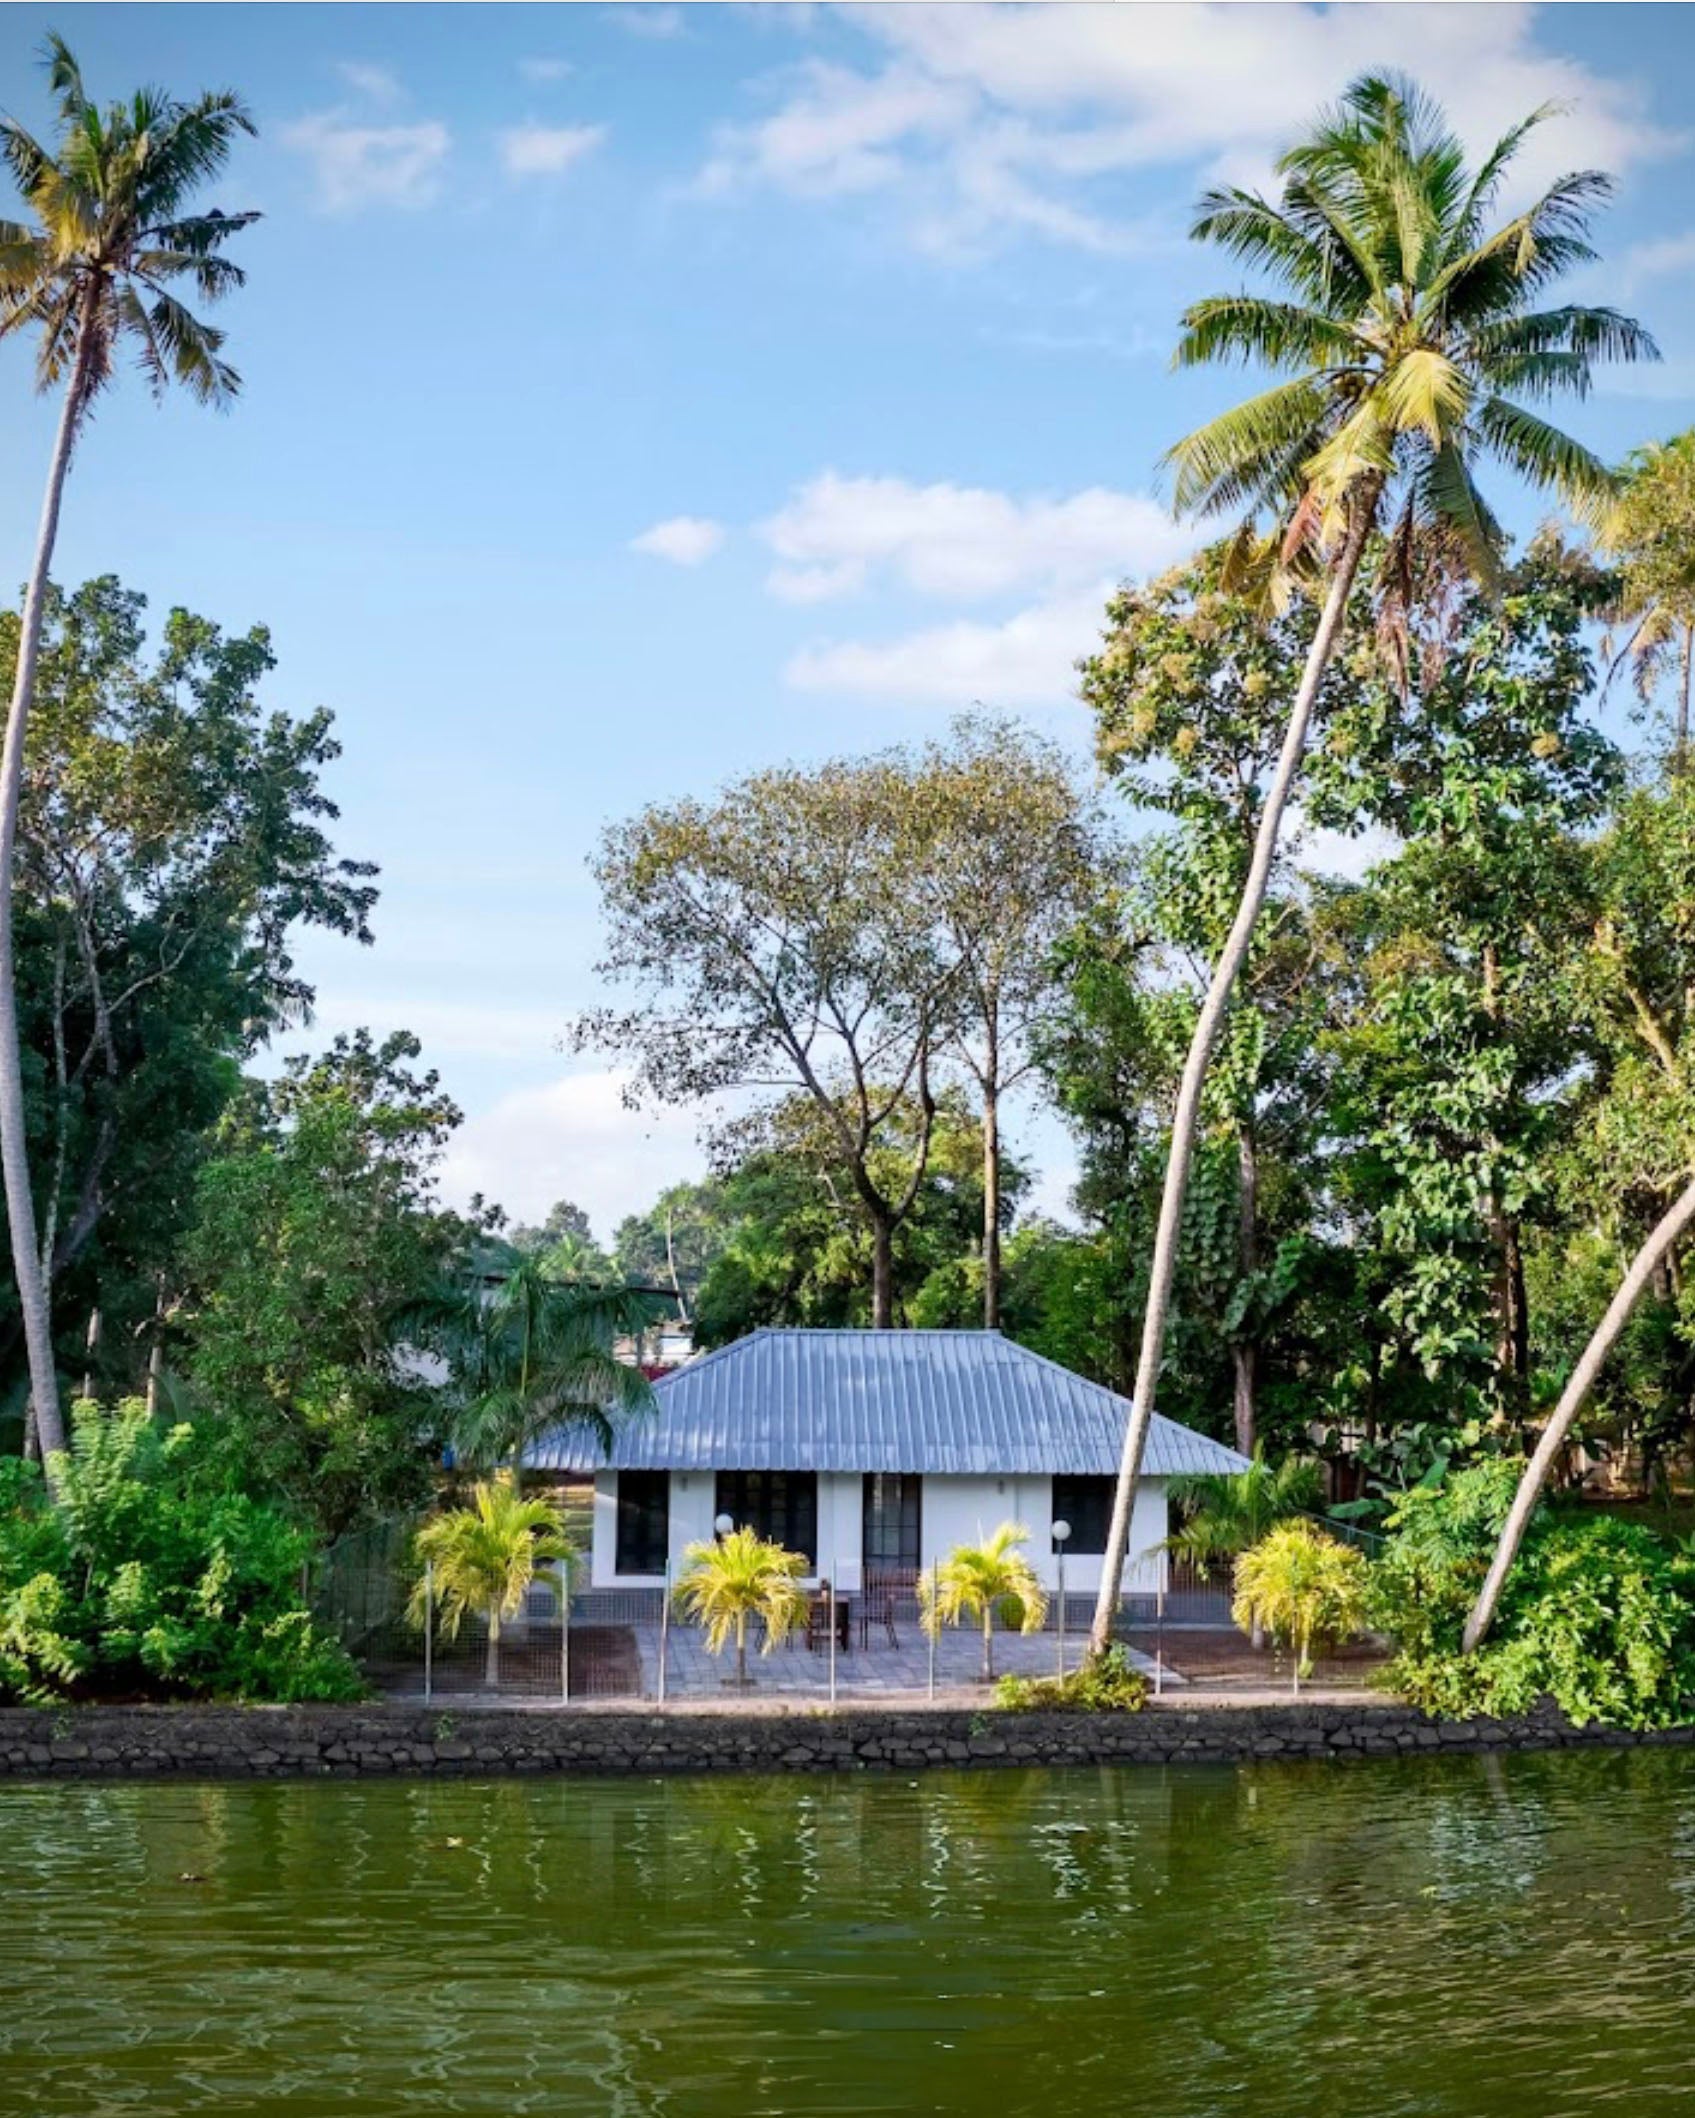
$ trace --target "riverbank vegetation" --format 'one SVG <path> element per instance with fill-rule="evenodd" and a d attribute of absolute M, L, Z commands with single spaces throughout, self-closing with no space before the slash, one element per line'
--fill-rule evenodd
<path fill-rule="evenodd" d="M 163 289 L 238 290 L 225 246 L 253 217 L 197 203 L 250 122 L 235 97 L 96 108 L 59 43 L 49 62 L 63 138 L 4 134 L 28 223 L 0 255 L 0 333 L 31 333 L 64 416 L 24 607 L 0 616 L 0 677 L 11 693 L 0 796 L 17 838 L 0 894 L 0 1108 L 12 1271 L 0 1284 L 0 1687 L 11 1693 L 192 1690 L 289 1697 L 354 1681 L 307 1613 L 310 1560 L 338 1537 L 427 1508 L 464 1467 L 487 1476 L 564 1418 L 591 1435 L 648 1403 L 630 1348 L 663 1316 L 712 1346 L 764 1324 L 992 1327 L 1250 1454 L 1258 1486 L 1186 1498 L 1178 1545 L 1226 1564 L 1314 1509 L 1389 1536 L 1370 1594 L 1409 1695 L 1457 1711 L 1553 1696 L 1574 1713 L 1638 1719 L 1690 1710 L 1690 1560 L 1668 1539 L 1596 1512 L 1597 1499 L 1687 1492 L 1694 1446 L 1695 793 L 1688 734 L 1695 582 L 1695 440 L 1671 436 L 1611 470 L 1532 407 L 1654 347 L 1614 310 L 1541 304 L 1589 245 L 1608 180 L 1580 171 L 1508 214 L 1496 193 L 1521 131 L 1479 170 L 1408 84 L 1366 79 L 1284 158 L 1277 196 L 1209 195 L 1195 233 L 1282 288 L 1200 302 L 1183 322 L 1182 362 L 1248 357 L 1284 379 L 1177 446 L 1178 500 L 1249 522 L 1112 596 L 1078 675 L 1097 771 L 1016 722 L 969 714 L 933 741 L 759 772 L 612 823 L 593 862 L 604 905 L 606 1001 L 573 1024 L 575 1044 L 621 1055 L 638 1096 L 710 1109 L 711 1174 L 630 1213 L 604 1246 L 568 1199 L 528 1229 L 485 1200 L 449 1207 L 438 1175 L 461 1116 L 414 1037 L 354 1031 L 278 1069 L 269 1042 L 311 1016 L 302 936 L 372 942 L 377 872 L 337 844 L 334 717 L 270 705 L 271 637 L 145 602 L 110 576 L 69 589 L 49 579 L 66 466 L 126 332 L 152 378 L 222 403 L 237 389 L 220 337 Z M 1042 1172 L 1008 1127 L 1040 1106 L 1071 1129 L 1081 1165 L 1069 1220 L 1029 1211 Z M 1474 483 L 1489 456 L 1563 512 L 1514 543 Z M 1013 1589 L 972 1586 L 1019 1560 L 1009 1545 L 946 1590 L 986 1628 Z M 1298 1633 L 1268 1575 L 1243 1609 Z"/>

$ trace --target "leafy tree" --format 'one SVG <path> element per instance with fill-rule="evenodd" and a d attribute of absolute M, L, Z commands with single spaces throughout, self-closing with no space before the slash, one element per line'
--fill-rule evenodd
<path fill-rule="evenodd" d="M 1531 307 L 1551 281 L 1593 255 L 1585 230 L 1612 185 L 1596 171 L 1564 176 L 1508 221 L 1489 227 L 1499 184 L 1542 111 L 1507 133 L 1474 174 L 1439 111 L 1407 83 L 1366 76 L 1280 161 L 1280 201 L 1232 187 L 1208 194 L 1192 231 L 1278 282 L 1279 297 L 1240 293 L 1207 298 L 1186 312 L 1179 365 L 1241 359 L 1281 370 L 1286 379 L 1188 436 L 1171 451 L 1179 509 L 1273 516 L 1284 563 L 1312 561 L 1325 585 L 1323 605 L 1258 824 L 1240 903 L 1197 1019 L 1177 1098 L 1131 1414 L 1092 1635 L 1094 1652 L 1106 1648 L 1145 1438 L 1155 1405 L 1169 1298 L 1207 1065 L 1270 883 L 1279 833 L 1315 706 L 1373 529 L 1387 522 L 1391 578 L 1409 579 L 1415 553 L 1437 538 L 1485 580 L 1495 573 L 1501 532 L 1473 480 L 1472 463 L 1484 454 L 1590 512 L 1612 491 L 1602 463 L 1515 398 L 1585 390 L 1595 357 L 1649 358 L 1655 349 L 1637 324 L 1609 309 Z"/>
<path fill-rule="evenodd" d="M 432 1600 L 447 1636 L 455 1639 L 467 1614 L 484 1621 L 487 1631 L 485 1682 L 490 1688 L 499 1686 L 501 1624 L 517 1614 L 541 1569 L 550 1564 L 567 1571 L 575 1553 L 556 1502 L 545 1498 L 523 1498 L 508 1478 L 476 1484 L 470 1505 L 435 1516 L 420 1529 L 415 1540 L 416 1562 L 430 1570 L 416 1583 L 408 1609 L 414 1625 L 429 1623 Z"/>
<path fill-rule="evenodd" d="M 905 799 L 913 808 L 917 855 L 909 870 L 910 886 L 932 909 L 944 958 L 952 965 L 953 1044 L 978 1094 L 983 1144 L 981 1290 L 983 1324 L 997 1329 L 1002 1321 L 1002 1100 L 1035 1066 L 1037 1039 L 1060 994 L 1058 946 L 1092 903 L 1104 857 L 1099 828 L 1061 751 L 1008 723 L 965 717 L 955 722 L 947 740 L 927 746 L 907 767 Z"/>
<path fill-rule="evenodd" d="M 673 1291 L 680 1320 L 689 1324 L 700 1287 L 728 1242 L 731 1220 L 721 1184 L 711 1179 L 696 1183 L 686 1182 L 668 1187 L 645 1213 L 627 1216 L 614 1233 L 614 1267 L 629 1284 L 667 1287 Z"/>
<path fill-rule="evenodd" d="M 357 1698 L 364 1685 L 339 1643 L 318 1630 L 302 1601 L 300 1585 L 314 1546 L 311 1533 L 274 1506 L 228 1487 L 208 1424 L 159 1427 L 137 1401 L 106 1411 L 90 1403 L 75 1409 L 76 1447 L 55 1464 L 57 1501 L 48 1501 L 35 1466 L 0 1463 L 0 1698 L 152 1694 L 279 1700 Z"/>
<path fill-rule="evenodd" d="M 724 1229 L 722 1248 L 702 1282 L 694 1306 L 695 1333 L 703 1345 L 720 1344 L 762 1325 L 862 1325 L 871 1321 L 870 1237 L 834 1135 L 808 1098 L 792 1098 L 721 1131 L 715 1143 Z M 938 1094 L 932 1117 L 909 1107 L 895 1112 L 871 1166 L 874 1181 L 882 1181 L 882 1156 L 897 1169 L 913 1151 L 913 1136 L 925 1125 L 931 1132 L 923 1182 L 889 1249 L 890 1315 L 915 1325 L 964 1324 L 981 1314 L 981 1261 L 976 1254 L 983 1164 L 980 1130 L 961 1091 L 951 1088 Z M 1002 1210 L 1009 1218 L 1028 1181 L 1023 1166 L 1002 1153 Z"/>
<path fill-rule="evenodd" d="M 50 1315 L 34 1214 L 15 984 L 13 919 L 14 863 L 31 712 L 63 491 L 72 454 L 99 392 L 113 380 L 121 351 L 132 349 L 157 396 L 174 380 L 202 402 L 226 407 L 239 389 L 239 377 L 222 355 L 223 335 L 192 313 L 170 289 L 190 280 L 202 300 L 214 300 L 242 283 L 242 271 L 221 253 L 255 215 L 189 211 L 195 192 L 220 172 L 238 138 L 255 130 L 243 104 L 230 92 L 210 92 L 187 104 L 151 89 L 101 110 L 86 94 L 79 67 L 62 39 L 48 38 L 46 70 L 58 106 L 59 138 L 50 150 L 9 117 L 0 121 L 0 153 L 33 220 L 0 222 L 0 338 L 34 332 L 38 386 L 63 392 L 37 540 L 26 592 L 0 769 L 0 1154 L 38 1434 L 49 1457 L 64 1448 Z"/>
<path fill-rule="evenodd" d="M 757 1619 L 762 1629 L 761 1652 L 768 1655 L 808 1619 L 810 1600 L 801 1583 L 811 1566 L 806 1557 L 760 1538 L 754 1529 L 746 1525 L 712 1541 L 691 1543 L 685 1548 L 684 1565 L 673 1594 L 682 1613 L 704 1627 L 708 1652 L 719 1655 L 733 1637 L 736 1651 L 735 1684 L 748 1686 L 746 1646 L 748 1624 Z"/>
<path fill-rule="evenodd" d="M 47 603 L 17 847 L 17 973 L 43 1276 L 80 1315 L 99 1314 L 117 1351 L 147 1327 L 193 1200 L 193 1177 L 208 1131 L 237 1085 L 237 1067 L 278 1024 L 300 1018 L 313 997 L 292 959 L 296 927 L 306 923 L 368 941 L 373 868 L 336 857 L 326 829 L 337 813 L 322 791 L 323 772 L 339 753 L 324 711 L 296 720 L 263 710 L 257 691 L 274 658 L 262 627 L 235 638 L 179 609 L 168 616 L 155 654 L 145 653 L 143 599 L 107 577 Z M 17 622 L 0 616 L 0 675 L 16 661 Z M 97 1369 L 114 1384 L 132 1380 L 120 1359 L 101 1358 Z"/>
<path fill-rule="evenodd" d="M 1622 567 L 1616 615 L 1626 634 L 1616 660 L 1631 662 L 1638 695 L 1647 704 L 1668 672 L 1674 680 L 1673 768 L 1682 771 L 1688 760 L 1692 676 L 1695 672 L 1695 429 L 1637 452 L 1626 461 L 1622 491 L 1606 526 L 1605 542 Z"/>
<path fill-rule="evenodd" d="M 982 1680 L 993 1683 L 993 1637 L 995 1618 L 1027 1635 L 1040 1631 L 1045 1623 L 1048 1599 L 1023 1548 L 1029 1541 L 1030 1531 L 1018 1523 L 1004 1522 L 978 1544 L 957 1546 L 938 1565 L 920 1574 L 917 1586 L 922 1626 L 933 1637 L 943 1626 L 974 1622 L 981 1624 L 983 1649 Z"/>
<path fill-rule="evenodd" d="M 464 1224 L 436 1203 L 436 1166 L 460 1115 L 432 1073 L 414 1072 L 418 1040 L 399 1032 L 378 1043 L 361 1030 L 315 1060 L 293 1059 L 273 1085 L 252 1084 L 219 1128 L 216 1150 L 199 1177 L 197 1220 L 185 1247 L 184 1327 L 188 1335 L 187 1379 L 197 1398 L 216 1411 L 216 1431 L 231 1477 L 256 1491 L 280 1493 L 331 1537 L 358 1521 L 416 1504 L 428 1490 L 429 1454 L 441 1436 L 447 1409 L 437 1388 L 401 1336 L 401 1320 L 438 1281 L 467 1238 Z"/>
<path fill-rule="evenodd" d="M 1344 1641 L 1362 1630 L 1366 1616 L 1364 1555 L 1309 1523 L 1300 1519 L 1282 1521 L 1236 1560 L 1232 1617 L 1241 1630 L 1289 1641 L 1295 1649 L 1294 1688 L 1311 1673 L 1313 1645 Z"/>
<path fill-rule="evenodd" d="M 714 802 L 657 807 L 605 835 L 596 869 L 612 934 L 602 973 L 636 986 L 645 1004 L 634 1012 L 598 1011 L 578 1023 L 576 1040 L 632 1054 L 640 1092 L 689 1102 L 747 1088 L 803 1093 L 815 1104 L 871 1238 L 872 1320 L 881 1327 L 894 1321 L 894 1241 L 923 1189 L 936 1115 L 935 1072 L 948 1032 L 948 969 L 935 947 L 931 921 L 907 884 L 913 820 L 893 762 L 876 760 L 761 773 L 728 789 Z"/>

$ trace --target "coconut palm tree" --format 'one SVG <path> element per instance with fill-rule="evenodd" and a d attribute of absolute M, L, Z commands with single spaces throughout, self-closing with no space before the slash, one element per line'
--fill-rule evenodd
<path fill-rule="evenodd" d="M 638 1334 L 653 1318 L 656 1297 L 631 1288 L 570 1282 L 554 1274 L 548 1259 L 500 1245 L 476 1250 L 458 1273 L 411 1306 L 397 1328 L 445 1358 L 456 1403 L 453 1431 L 457 1451 L 473 1467 L 518 1466 L 526 1448 L 559 1426 L 575 1426 L 608 1450 L 624 1420 L 653 1409 L 653 1388 L 638 1368 L 614 1355 L 618 1337 Z"/>
<path fill-rule="evenodd" d="M 1047 1596 L 1022 1548 L 1030 1540 L 1028 1528 L 1006 1521 L 978 1545 L 959 1545 L 929 1573 L 919 1575 L 918 1587 L 921 1623 L 928 1634 L 937 1635 L 942 1626 L 980 1621 L 983 1641 L 983 1682 L 993 1681 L 993 1629 L 997 1615 L 1004 1625 L 1027 1634 L 1040 1631 L 1046 1619 Z"/>
<path fill-rule="evenodd" d="M 1617 615 L 1626 635 L 1612 666 L 1630 661 L 1638 694 L 1646 704 L 1668 671 L 1675 676 L 1674 736 L 1671 757 L 1673 771 L 1685 769 L 1689 745 L 1692 683 L 1695 679 L 1695 429 L 1666 442 L 1652 445 L 1627 458 L 1618 504 L 1605 525 L 1603 542 L 1623 571 Z"/>
<path fill-rule="evenodd" d="M 1504 537 L 1473 476 L 1485 457 L 1593 519 L 1615 490 L 1608 470 L 1590 451 L 1528 407 L 1539 399 L 1586 392 L 1595 359 L 1658 357 L 1642 327 L 1610 308 L 1535 306 L 1563 272 L 1594 257 L 1587 226 L 1613 186 L 1593 170 L 1561 177 L 1520 213 L 1493 219 L 1500 185 L 1528 135 L 1552 113 L 1540 109 L 1504 136 L 1474 172 L 1439 109 L 1409 83 L 1365 76 L 1280 160 L 1280 198 L 1229 187 L 1206 195 L 1191 233 L 1268 276 L 1278 291 L 1210 296 L 1186 311 L 1177 366 L 1243 361 L 1281 372 L 1284 379 L 1185 437 L 1170 453 L 1179 512 L 1230 513 L 1274 523 L 1276 563 L 1285 582 L 1304 571 L 1323 592 L 1315 631 L 1259 820 L 1239 905 L 1197 1018 L 1176 1101 L 1133 1395 L 1091 1640 L 1098 1653 L 1110 1638 L 1143 1450 L 1156 1399 L 1179 1235 L 1209 1058 L 1264 899 L 1311 718 L 1370 540 L 1385 532 L 1387 579 L 1408 596 L 1420 549 L 1440 549 L 1487 581 L 1495 574 Z"/>
<path fill-rule="evenodd" d="M 64 1446 L 47 1297 L 30 1185 L 13 964 L 12 883 L 27 728 L 34 695 L 45 603 L 67 470 L 91 406 L 113 377 L 120 352 L 131 349 L 157 397 L 175 381 L 203 403 L 226 407 L 239 389 L 239 377 L 222 355 L 224 336 L 192 312 L 171 289 L 185 280 L 208 302 L 241 285 L 243 275 L 221 250 L 256 214 L 189 211 L 194 193 L 221 170 L 238 136 L 255 130 L 243 103 L 226 91 L 183 103 L 151 88 L 102 110 L 88 99 L 77 63 L 60 37 L 49 36 L 45 62 L 59 122 L 51 150 L 10 118 L 0 118 L 0 152 L 32 219 L 0 222 L 0 338 L 34 333 L 38 388 L 62 393 L 34 557 L 25 597 L 12 695 L 0 759 L 0 1150 L 14 1266 L 23 1320 L 36 1433 L 45 1461 Z"/>
<path fill-rule="evenodd" d="M 1232 1617 L 1245 1632 L 1269 1632 L 1275 1640 L 1288 1640 L 1296 1650 L 1294 1686 L 1311 1673 L 1313 1643 L 1336 1643 L 1363 1630 L 1366 1563 L 1359 1550 L 1341 1543 L 1307 1521 L 1293 1520 L 1280 1524 L 1237 1559 Z"/>
<path fill-rule="evenodd" d="M 455 1639 L 467 1613 L 487 1621 L 486 1685 L 498 1686 L 501 1624 L 518 1612 L 541 1567 L 550 1563 L 567 1569 L 575 1555 L 558 1506 L 549 1499 L 520 1497 L 511 1479 L 503 1476 L 474 1486 L 471 1506 L 454 1509 L 427 1522 L 416 1535 L 415 1553 L 419 1566 L 428 1568 L 414 1588 L 408 1609 L 414 1624 L 430 1623 L 432 1596 L 445 1632 Z"/>
<path fill-rule="evenodd" d="M 811 1562 L 803 1555 L 761 1538 L 752 1527 L 742 1526 L 716 1540 L 691 1543 L 684 1550 L 684 1569 L 675 1585 L 675 1599 L 683 1614 L 705 1627 L 707 1651 L 718 1655 L 733 1636 L 736 1650 L 736 1685 L 748 1685 L 746 1645 L 748 1623 L 756 1618 L 762 1626 L 761 1654 L 768 1654 L 807 1620 L 810 1599 L 801 1584 Z"/>

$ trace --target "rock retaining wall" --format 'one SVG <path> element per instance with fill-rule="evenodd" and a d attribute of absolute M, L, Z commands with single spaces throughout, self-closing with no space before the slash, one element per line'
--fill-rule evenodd
<path fill-rule="evenodd" d="M 1638 1736 L 1602 1728 L 1575 1729 L 1556 1716 L 1439 1723 L 1389 1701 L 1238 1706 L 1159 1703 L 1135 1715 L 1016 1714 L 992 1711 L 839 1709 L 735 1713 L 303 1706 L 278 1709 L 206 1706 L 0 1710 L 0 1778 L 188 1777 L 200 1778 L 545 1773 L 610 1776 L 803 1771 L 900 1771 L 959 1766 L 1222 1763 L 1251 1760 L 1695 1742 L 1695 1726 Z"/>

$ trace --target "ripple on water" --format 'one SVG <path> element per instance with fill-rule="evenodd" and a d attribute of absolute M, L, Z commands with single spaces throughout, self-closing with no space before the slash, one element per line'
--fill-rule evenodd
<path fill-rule="evenodd" d="M 1156 2107 L 1167 2118 L 1242 2112 L 1324 2118 L 1550 2118 L 1602 2109 L 1656 2114 L 1695 2102 L 1688 2058 L 1695 1977 L 1695 1754 L 1629 1751 L 1518 1758 L 1159 1771 L 1013 1772 L 886 1780 L 0 1788 L 0 1874 L 13 2002 L 0 2052 L 0 2113 L 68 2118 L 444 2113 L 659 2118 L 979 2110 L 1060 2118 Z"/>

